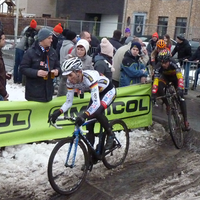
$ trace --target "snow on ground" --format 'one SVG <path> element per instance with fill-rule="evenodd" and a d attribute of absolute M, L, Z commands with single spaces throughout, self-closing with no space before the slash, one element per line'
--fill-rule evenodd
<path fill-rule="evenodd" d="M 7 84 L 6 88 L 9 95 L 9 101 L 26 101 L 25 98 L 25 87 L 20 84 L 13 84 L 13 80 L 12 79 L 8 81 L 7 80 Z"/>

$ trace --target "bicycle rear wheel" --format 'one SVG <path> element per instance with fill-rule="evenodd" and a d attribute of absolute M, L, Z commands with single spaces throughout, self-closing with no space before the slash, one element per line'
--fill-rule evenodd
<path fill-rule="evenodd" d="M 168 115 L 168 120 L 170 132 L 171 137 L 175 146 L 179 149 L 183 147 L 184 141 L 182 128 L 183 120 L 182 114 L 180 112 L 178 100 L 176 98 L 172 98 L 171 103 L 171 108 Z"/>
<path fill-rule="evenodd" d="M 106 168 L 110 169 L 115 168 L 120 165 L 124 162 L 128 152 L 129 146 L 129 131 L 126 125 L 121 119 L 118 119 L 111 122 L 112 131 L 115 133 L 114 145 L 112 149 L 110 150 L 105 151 L 104 156 L 102 160 Z"/>
<path fill-rule="evenodd" d="M 84 181 L 86 177 L 88 169 L 88 154 L 84 145 L 81 141 L 79 141 L 76 154 L 75 161 L 75 165 L 73 166 L 66 166 L 66 160 L 69 149 L 69 145 L 73 143 L 73 138 L 67 138 L 58 142 L 54 148 L 49 158 L 48 167 L 48 178 L 51 185 L 54 190 L 58 193 L 63 195 L 67 195 L 72 193 L 76 191 L 81 185 Z M 74 159 L 74 149 L 75 145 L 73 144 L 72 146 L 72 150 L 69 157 L 68 163 L 69 165 L 71 164 L 73 159 Z"/>

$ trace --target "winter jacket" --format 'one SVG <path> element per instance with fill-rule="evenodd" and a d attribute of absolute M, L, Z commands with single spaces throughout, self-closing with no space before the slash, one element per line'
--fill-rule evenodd
<path fill-rule="evenodd" d="M 25 51 L 30 47 L 31 47 L 32 44 L 36 41 L 38 32 L 34 29 L 30 27 L 25 31 L 25 35 L 24 33 L 25 37 L 24 49 Z"/>
<path fill-rule="evenodd" d="M 114 38 L 111 38 L 109 40 L 110 43 L 113 45 L 114 48 L 114 51 L 115 51 L 118 49 L 123 45 L 120 43 L 120 41 Z M 115 53 L 115 52 L 114 52 Z"/>
<path fill-rule="evenodd" d="M 156 44 L 158 40 L 156 41 L 155 41 L 152 39 L 150 39 L 146 49 L 147 49 L 149 57 L 150 59 L 151 55 L 152 51 L 153 52 L 156 47 Z"/>
<path fill-rule="evenodd" d="M 5 65 L 2 57 L 2 53 L 0 50 L 0 94 L 3 98 L 4 97 L 7 95 L 6 86 L 6 74 Z"/>
<path fill-rule="evenodd" d="M 52 41 L 51 46 L 56 50 L 57 45 L 58 41 L 58 35 L 57 37 L 54 33 L 52 36 Z"/>
<path fill-rule="evenodd" d="M 52 100 L 53 92 L 54 92 L 53 85 L 53 79 L 51 79 L 50 74 L 49 72 L 48 76 L 48 79 L 46 80 L 45 81 L 43 77 L 38 77 L 37 75 L 38 71 L 42 69 L 45 70 L 48 68 L 45 68 L 44 63 L 46 59 L 44 59 L 45 55 L 45 53 L 44 53 L 39 45 L 38 41 L 37 41 L 25 52 L 24 56 L 20 65 L 20 70 L 22 74 L 26 76 L 25 94 L 25 98 L 29 101 L 48 102 Z M 49 58 L 49 64 L 50 70 L 56 69 L 61 73 L 60 65 L 57 56 L 56 52 L 51 46 L 48 52 L 47 51 L 47 55 Z"/>
<path fill-rule="evenodd" d="M 129 50 L 125 53 L 124 58 L 122 61 L 120 75 L 119 85 L 120 87 L 127 86 L 133 84 L 140 83 L 141 79 L 141 77 L 147 77 L 148 72 L 147 74 L 146 67 L 139 61 L 139 57 L 138 56 L 136 57 L 133 56 L 130 50 Z"/>
<path fill-rule="evenodd" d="M 190 61 L 199 60 L 200 63 L 200 46 L 199 46 L 195 52 L 188 60 Z M 199 62 L 198 64 L 198 68 L 200 68 L 200 64 Z"/>
<path fill-rule="evenodd" d="M 191 57 L 192 53 L 191 55 L 191 47 L 188 41 L 186 40 L 185 40 L 181 43 L 177 43 L 175 47 L 172 52 L 172 58 L 177 52 L 178 54 L 178 58 L 181 65 L 182 65 L 182 61 L 185 59 L 189 59 L 187 58 Z"/>
<path fill-rule="evenodd" d="M 67 54 L 69 54 L 69 50 L 75 46 L 73 45 L 75 45 L 73 41 L 69 40 L 64 40 L 62 43 L 62 45 L 60 49 L 60 64 L 62 67 L 62 63 L 66 60 L 65 56 L 66 58 Z"/>
<path fill-rule="evenodd" d="M 112 81 L 112 75 L 111 66 L 112 68 L 111 62 L 112 64 L 111 58 L 110 58 L 107 56 L 102 54 L 98 54 L 100 55 L 95 56 L 94 61 L 94 69 L 103 74 L 111 81 Z"/>

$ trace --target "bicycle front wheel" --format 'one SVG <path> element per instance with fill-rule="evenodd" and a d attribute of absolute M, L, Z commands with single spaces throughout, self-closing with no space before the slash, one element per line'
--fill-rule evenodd
<path fill-rule="evenodd" d="M 86 177 L 87 173 L 88 163 L 88 155 L 86 149 L 84 145 L 81 141 L 79 141 L 76 154 L 74 157 L 74 148 L 75 146 L 73 143 L 73 138 L 67 138 L 58 142 L 54 148 L 50 156 L 48 164 L 48 178 L 51 185 L 54 190 L 58 193 L 63 195 L 67 195 L 72 193 L 76 191 L 81 185 L 84 181 Z M 71 144 L 73 144 L 72 146 L 71 152 L 69 156 L 68 162 L 66 165 L 67 155 L 69 151 L 70 145 Z M 75 158 L 75 162 L 74 166 L 71 165 L 73 161 Z"/>
<path fill-rule="evenodd" d="M 104 157 L 102 160 L 106 168 L 110 169 L 115 168 L 122 164 L 124 162 L 128 152 L 129 146 L 129 131 L 126 125 L 121 119 L 118 119 L 111 122 L 112 131 L 114 132 L 116 138 L 114 140 L 114 145 L 112 149 L 104 152 Z"/>
<path fill-rule="evenodd" d="M 184 141 L 182 127 L 182 120 L 183 120 L 181 115 L 182 115 L 179 110 L 179 104 L 177 99 L 175 98 L 173 98 L 171 102 L 171 108 L 168 115 L 168 120 L 170 132 L 171 137 L 175 146 L 179 149 L 183 147 Z"/>

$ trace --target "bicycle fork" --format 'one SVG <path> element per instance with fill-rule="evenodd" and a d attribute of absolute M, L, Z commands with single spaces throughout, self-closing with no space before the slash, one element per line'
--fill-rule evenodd
<path fill-rule="evenodd" d="M 79 138 L 78 134 L 77 134 L 74 139 L 70 144 L 68 151 L 67 156 L 65 163 L 65 166 L 68 167 L 73 168 L 75 165 L 75 160 L 78 146 Z M 69 164 L 69 158 L 71 154 L 72 152 L 72 162 L 73 163 Z M 73 148 L 74 145 L 74 150 Z M 73 149 L 73 153 L 72 151 Z"/>

